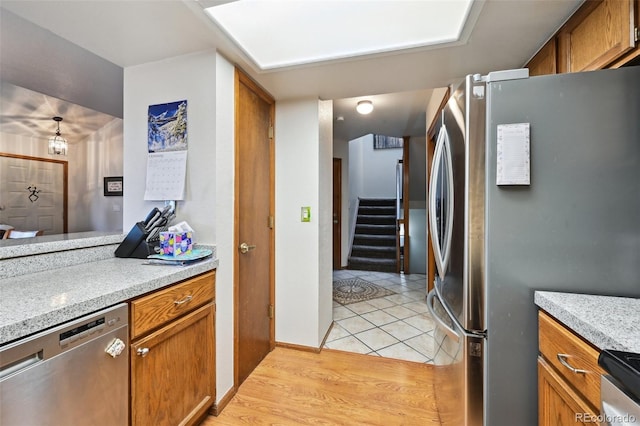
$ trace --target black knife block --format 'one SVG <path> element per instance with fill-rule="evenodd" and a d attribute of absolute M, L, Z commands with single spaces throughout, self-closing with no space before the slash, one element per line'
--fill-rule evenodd
<path fill-rule="evenodd" d="M 149 235 L 149 233 L 145 231 L 145 227 L 143 222 L 139 222 L 134 225 L 120 245 L 115 251 L 115 256 L 121 258 L 133 258 L 146 259 L 150 254 L 155 254 L 154 245 L 147 242 L 146 240 Z"/>

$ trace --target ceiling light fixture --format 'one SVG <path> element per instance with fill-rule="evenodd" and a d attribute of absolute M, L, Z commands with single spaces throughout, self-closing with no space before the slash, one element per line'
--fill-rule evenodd
<path fill-rule="evenodd" d="M 56 116 L 51 119 L 57 122 L 57 129 L 54 137 L 49 138 L 48 153 L 54 155 L 67 155 L 67 151 L 68 145 L 67 140 L 61 137 L 60 127 L 60 123 L 64 118 Z"/>
<path fill-rule="evenodd" d="M 372 102 L 368 100 L 358 101 L 356 108 L 356 111 L 362 115 L 366 115 L 372 112 L 374 108 Z"/>

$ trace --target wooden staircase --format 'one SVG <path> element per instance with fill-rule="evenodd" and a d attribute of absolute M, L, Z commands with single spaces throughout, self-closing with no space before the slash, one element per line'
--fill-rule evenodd
<path fill-rule="evenodd" d="M 396 199 L 360 199 L 353 243 L 348 262 L 348 269 L 387 272 L 397 272 L 396 236 L 397 227 L 396 220 Z"/>

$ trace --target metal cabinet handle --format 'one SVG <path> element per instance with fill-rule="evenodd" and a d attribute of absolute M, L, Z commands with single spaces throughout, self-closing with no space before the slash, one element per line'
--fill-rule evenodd
<path fill-rule="evenodd" d="M 585 374 L 589 372 L 586 370 L 578 369 L 572 366 L 568 363 L 567 359 L 571 357 L 569 354 L 564 354 L 558 353 L 557 356 L 558 361 L 564 366 L 571 371 L 576 374 Z"/>
<path fill-rule="evenodd" d="M 240 244 L 239 248 L 241 253 L 244 254 L 251 250 L 255 249 L 257 247 L 254 245 L 250 245 L 245 242 L 244 242 Z"/>
<path fill-rule="evenodd" d="M 138 356 L 145 357 L 149 352 L 150 351 L 149 348 L 138 348 L 136 352 Z"/>
<path fill-rule="evenodd" d="M 189 295 L 187 296 L 181 300 L 178 300 L 174 301 L 174 304 L 177 306 L 184 304 L 192 300 L 192 295 Z"/>

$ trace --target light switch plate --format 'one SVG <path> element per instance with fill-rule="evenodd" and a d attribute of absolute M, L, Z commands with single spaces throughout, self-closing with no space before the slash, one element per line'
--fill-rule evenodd
<path fill-rule="evenodd" d="M 310 222 L 311 220 L 311 208 L 307 206 L 308 207 L 301 207 L 301 222 Z"/>

